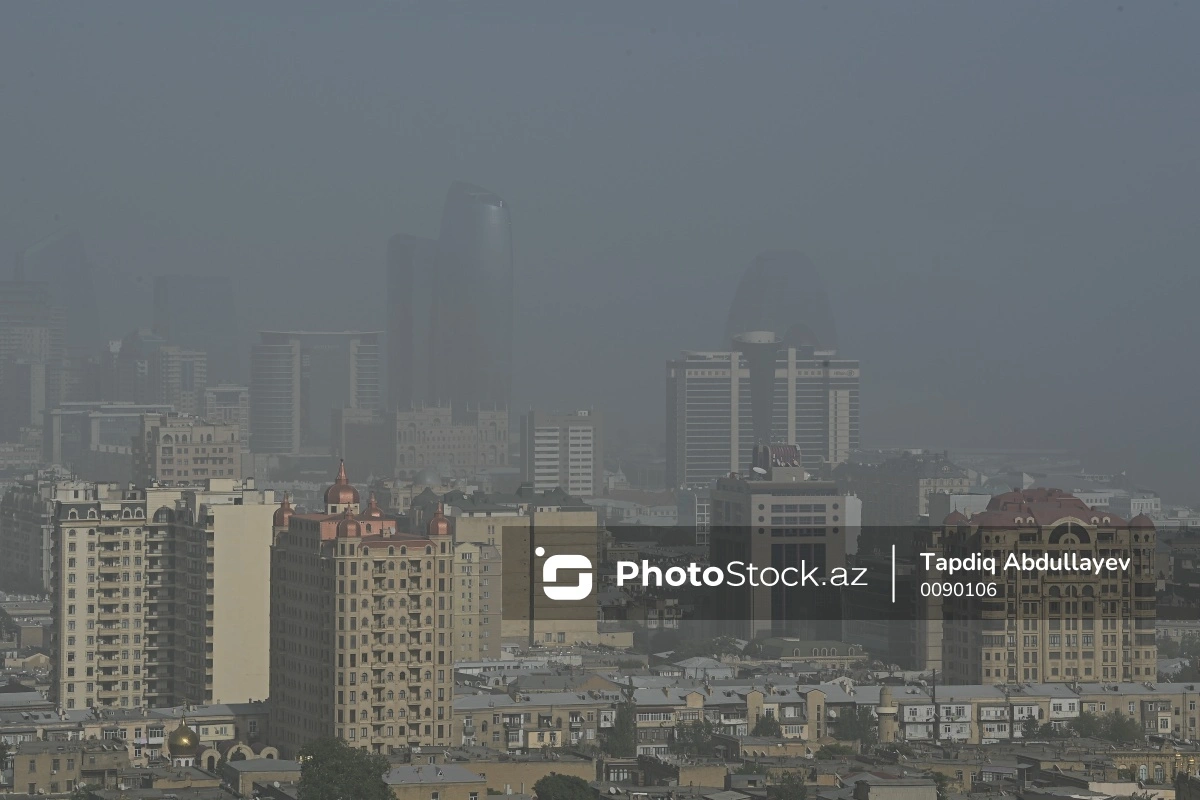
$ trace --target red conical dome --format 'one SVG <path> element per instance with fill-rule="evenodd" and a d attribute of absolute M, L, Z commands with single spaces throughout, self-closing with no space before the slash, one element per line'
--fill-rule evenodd
<path fill-rule="evenodd" d="M 435 513 L 428 523 L 427 532 L 428 536 L 442 536 L 450 534 L 450 521 L 444 514 L 444 504 L 439 502 Z"/>
<path fill-rule="evenodd" d="M 364 515 L 365 518 L 372 519 L 380 519 L 383 517 L 383 513 L 377 503 L 375 494 L 372 491 L 369 496 L 368 507 Z"/>
<path fill-rule="evenodd" d="M 283 500 L 280 506 L 274 513 L 273 522 L 273 526 L 277 528 L 283 528 L 289 525 L 290 519 L 294 512 L 294 510 L 290 504 L 289 495 L 285 493 Z"/>
<path fill-rule="evenodd" d="M 337 538 L 344 538 L 357 537 L 361 536 L 361 528 L 360 524 L 354 517 L 350 509 L 347 507 L 337 525 Z"/>
<path fill-rule="evenodd" d="M 333 485 L 328 488 L 325 494 L 325 505 L 356 505 L 361 501 L 358 491 L 349 484 L 343 459 L 340 463 L 339 471 Z"/>

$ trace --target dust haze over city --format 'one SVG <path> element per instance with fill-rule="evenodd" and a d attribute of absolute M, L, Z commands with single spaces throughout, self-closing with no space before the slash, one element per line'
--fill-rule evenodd
<path fill-rule="evenodd" d="M 598 524 L 607 535 L 559 540 L 549 559 L 571 552 L 606 565 L 594 578 L 601 620 L 591 626 L 536 602 L 533 572 L 517 620 L 512 593 L 489 633 L 486 604 L 455 609 L 460 647 L 432 652 L 452 665 L 529 657 L 534 644 L 601 644 L 639 657 L 660 678 L 654 651 L 685 651 L 630 621 L 647 596 L 680 612 L 699 642 L 732 630 L 743 658 L 767 659 L 778 637 L 838 641 L 918 681 L 992 684 L 990 651 L 951 658 L 951 632 L 884 635 L 861 624 L 863 599 L 799 608 L 801 594 L 730 597 L 726 614 L 752 620 L 736 632 L 689 600 L 614 588 L 610 567 L 624 557 L 820 561 L 822 570 L 881 567 L 897 528 L 960 532 L 912 540 L 963 556 L 1003 514 L 1052 530 L 1054 547 L 1158 534 L 1143 573 L 1135 546 L 1123 597 L 1157 597 L 1157 646 L 1060 668 L 1034 635 L 1023 679 L 1154 682 L 1170 649 L 1189 659 L 1188 641 L 1163 633 L 1164 606 L 1200 617 L 1189 544 L 1200 526 L 1200 427 L 1196 423 L 1200 218 L 1200 7 L 1190 3 L 678 2 L 652 3 L 20 4 L 0 11 L 0 514 L 0 607 L 0 631 L 46 627 L 45 644 L 11 643 L 47 663 L 13 672 L 57 707 L 183 708 L 193 703 L 270 702 L 268 742 L 284 760 L 305 753 L 305 732 L 342 726 L 342 702 L 289 715 L 318 665 L 285 674 L 278 657 L 304 645 L 280 624 L 281 565 L 303 562 L 310 543 L 407 537 L 498 564 L 502 538 L 534 561 L 534 530 Z M 104 515 L 105 496 L 136 495 L 143 521 L 169 508 L 171 542 L 204 532 L 199 511 L 226 503 L 247 508 L 223 519 L 244 549 L 208 552 L 208 645 L 201 631 L 174 637 L 174 672 L 143 687 L 74 681 L 74 579 L 61 551 L 81 493 Z M 370 740 L 376 755 L 406 746 L 477 744 L 463 729 L 463 668 L 449 678 L 424 676 L 436 721 Z M 754 513 L 737 505 L 799 483 L 810 502 L 773 505 L 774 548 L 723 536 Z M 256 583 L 263 612 L 232 635 L 219 586 Z M 179 712 L 180 743 L 144 757 L 202 769 L 207 750 L 188 754 L 185 712 Z M 889 574 L 912 576 L 912 592 L 935 585 L 905 538 Z M 881 742 L 918 734 L 886 730 L 887 701 L 872 710 Z M 887 620 L 930 621 L 921 597 Z M 501 534 L 480 520 L 495 515 L 526 520 Z M 241 674 L 222 666 L 261 639 Z M 1065 513 L 1091 533 L 1062 541 Z M 796 632 L 797 612 L 826 624 Z M 835 659 L 816 666 L 863 677 Z M 196 580 L 180 557 L 174 581 Z M 628 621 L 627 639 L 601 634 Z M 663 755 L 647 740 L 635 753 Z"/>

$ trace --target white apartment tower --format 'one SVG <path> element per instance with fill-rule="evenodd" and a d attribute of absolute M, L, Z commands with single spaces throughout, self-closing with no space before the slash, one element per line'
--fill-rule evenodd
<path fill-rule="evenodd" d="M 604 469 L 601 414 L 592 410 L 580 410 L 566 413 L 551 413 L 531 411 L 521 418 L 522 481 L 530 483 L 535 491 L 548 491 L 559 487 L 571 495 L 584 498 L 596 497 L 603 489 Z"/>

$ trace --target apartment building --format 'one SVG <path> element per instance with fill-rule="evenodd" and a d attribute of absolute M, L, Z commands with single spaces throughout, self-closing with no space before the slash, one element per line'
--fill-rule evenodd
<path fill-rule="evenodd" d="M 4 554 L 0 562 L 0 586 L 12 593 L 48 593 L 52 586 L 52 539 L 56 483 L 70 478 L 67 474 L 54 470 L 40 470 L 8 487 L 0 501 L 0 553 Z"/>
<path fill-rule="evenodd" d="M 292 758 L 305 743 L 321 736 L 335 736 L 355 747 L 380 754 L 411 746 L 445 746 L 454 742 L 453 698 L 454 688 L 455 561 L 450 521 L 438 511 L 429 518 L 422 534 L 402 533 L 373 501 L 361 509 L 359 492 L 348 482 L 344 462 L 333 484 L 326 490 L 324 513 L 296 514 L 286 499 L 275 514 L 270 587 L 270 681 L 272 739 L 285 757 Z"/>
<path fill-rule="evenodd" d="M 500 660 L 502 652 L 502 616 L 499 610 L 503 589 L 503 567 L 498 546 L 477 542 L 455 542 L 454 548 L 457 601 L 455 608 L 455 662 L 486 660 Z"/>
<path fill-rule="evenodd" d="M 210 478 L 241 480 L 242 430 L 237 423 L 211 422 L 199 417 L 173 414 L 142 414 L 139 434 L 133 438 L 133 483 L 142 486 L 157 484 L 168 486 L 201 485 Z"/>
<path fill-rule="evenodd" d="M 169 706 L 187 702 L 266 698 L 266 581 L 269 576 L 269 526 L 275 496 L 231 480 L 209 479 L 203 489 L 135 488 L 68 480 L 54 486 L 53 572 L 52 696 L 62 708 Z"/>
<path fill-rule="evenodd" d="M 72 792 L 79 786 L 117 788 L 121 773 L 127 771 L 130 765 L 126 748 L 118 742 L 97 741 L 53 742 L 28 741 L 20 744 L 12 755 L 13 765 L 13 787 L 30 795 L 54 795 Z"/>
<path fill-rule="evenodd" d="M 1157 674 L 1154 523 L 1143 515 L 1127 521 L 1107 511 L 1093 510 L 1069 493 L 1054 489 L 1027 489 L 994 496 L 986 510 L 969 517 L 955 511 L 944 519 L 941 548 L 947 557 L 964 557 L 976 554 L 997 559 L 997 570 L 955 575 L 955 581 L 997 585 L 995 596 L 947 598 L 943 604 L 943 655 L 948 683 L 1080 680 L 1138 681 L 1154 679 Z M 1059 560 L 1066 554 L 1094 559 L 1130 558 L 1129 568 L 1093 573 L 1069 569 L 1021 570 L 1002 566 L 1012 552 Z M 928 573 L 925 578 L 936 582 L 941 576 Z"/>
<path fill-rule="evenodd" d="M 461 732 L 461 745 L 482 745 L 506 752 L 521 753 L 536 752 L 548 747 L 597 746 L 601 731 L 612 727 L 615 717 L 615 705 L 621 697 L 618 693 L 593 690 L 577 692 L 557 692 L 463 695 L 454 700 L 455 727 Z"/>

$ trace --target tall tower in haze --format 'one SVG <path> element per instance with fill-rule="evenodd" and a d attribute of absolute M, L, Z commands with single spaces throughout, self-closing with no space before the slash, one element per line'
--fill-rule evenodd
<path fill-rule="evenodd" d="M 432 318 L 434 309 L 434 280 L 438 247 L 437 240 L 400 234 L 392 237 L 388 244 L 387 265 L 387 300 L 388 402 L 390 408 L 404 410 L 431 401 Z"/>
<path fill-rule="evenodd" d="M 434 312 L 432 320 L 431 389 L 433 401 L 452 403 L 455 413 L 478 409 L 508 407 L 511 388 L 513 314 L 513 265 L 509 205 L 496 194 L 468 183 L 454 182 L 448 192 L 441 221 L 434 281 Z"/>

